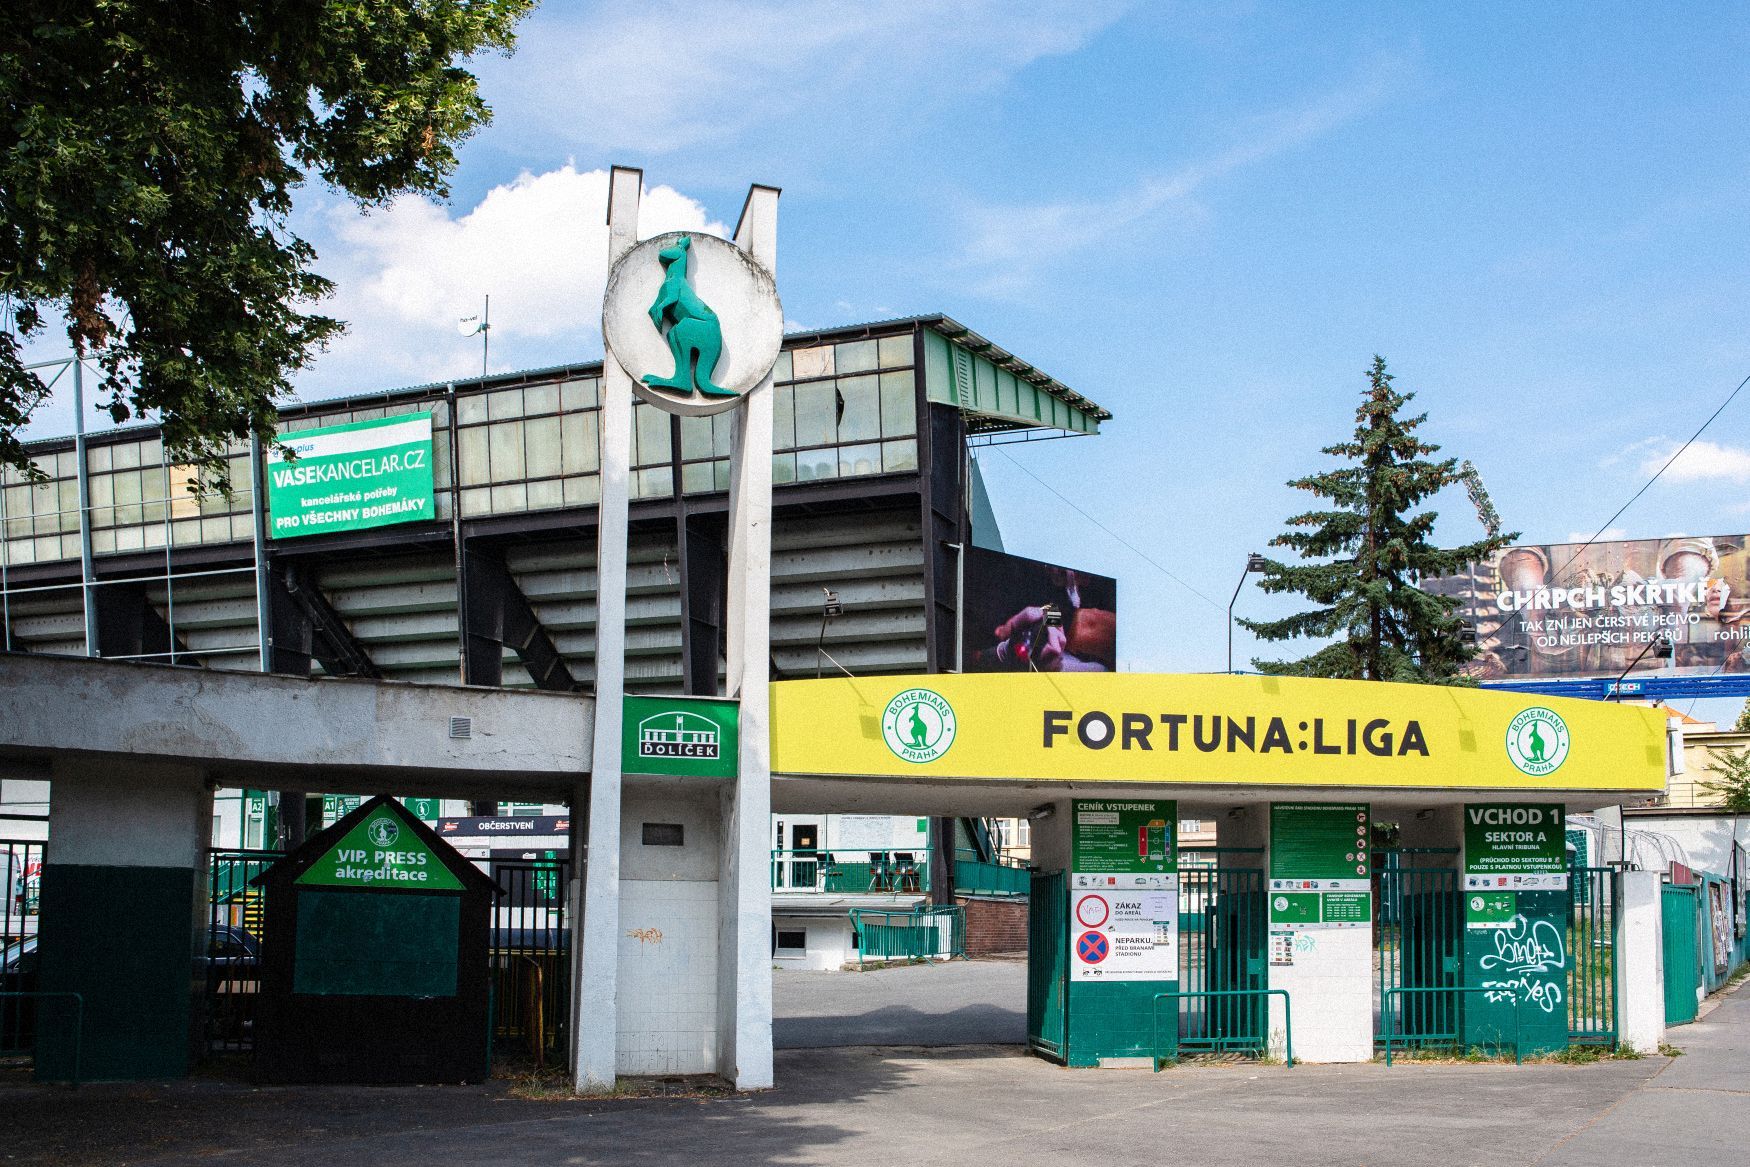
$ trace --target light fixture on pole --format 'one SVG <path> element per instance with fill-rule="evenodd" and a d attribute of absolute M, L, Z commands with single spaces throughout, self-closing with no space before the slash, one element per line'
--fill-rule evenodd
<path fill-rule="evenodd" d="M 1648 653 L 1655 650 L 1663 651 L 1672 647 L 1674 642 L 1664 633 L 1660 633 L 1643 648 L 1609 687 L 1606 695 L 1611 699 L 1620 702 L 1622 695 L 1622 684 L 1629 672 L 1633 670 Z"/>
<path fill-rule="evenodd" d="M 486 295 L 484 301 L 483 313 L 460 318 L 457 325 L 459 334 L 465 338 L 477 335 L 482 338 L 482 377 L 487 376 L 489 351 L 490 311 L 490 296 Z"/>
<path fill-rule="evenodd" d="M 1227 609 L 1227 631 L 1228 635 L 1227 656 L 1227 671 L 1230 675 L 1233 671 L 1233 609 L 1248 574 L 1264 572 L 1267 568 L 1267 562 L 1261 554 L 1255 552 L 1249 554 L 1241 579 L 1236 587 Z"/>
<path fill-rule="evenodd" d="M 823 586 L 823 597 L 822 620 L 817 641 L 817 680 L 822 676 L 821 663 L 823 659 L 831 662 L 848 676 L 853 675 L 824 649 L 824 639 L 830 622 L 842 614 L 843 608 L 837 592 Z"/>

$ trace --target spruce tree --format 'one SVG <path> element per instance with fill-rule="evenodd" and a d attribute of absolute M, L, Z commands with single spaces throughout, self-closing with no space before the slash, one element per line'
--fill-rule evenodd
<path fill-rule="evenodd" d="M 1437 512 L 1417 508 L 1444 487 L 1463 482 L 1455 459 L 1429 460 L 1440 448 L 1416 436 L 1427 414 L 1404 418 L 1399 412 L 1415 395 L 1395 391 L 1383 357 L 1375 356 L 1352 440 L 1324 448 L 1323 452 L 1346 461 L 1338 468 L 1291 481 L 1289 485 L 1330 501 L 1330 509 L 1309 511 L 1286 520 L 1289 529 L 1269 543 L 1298 553 L 1301 563 L 1269 560 L 1260 586 L 1268 593 L 1300 593 L 1316 607 L 1278 620 L 1241 620 L 1242 625 L 1262 639 L 1331 638 L 1333 642 L 1299 660 L 1253 662 L 1267 674 L 1413 682 L 1468 683 L 1460 667 L 1476 653 L 1463 637 L 1455 598 L 1432 595 L 1417 586 L 1423 578 L 1452 575 L 1513 541 L 1517 533 L 1491 535 L 1474 543 L 1443 549 L 1430 542 Z"/>

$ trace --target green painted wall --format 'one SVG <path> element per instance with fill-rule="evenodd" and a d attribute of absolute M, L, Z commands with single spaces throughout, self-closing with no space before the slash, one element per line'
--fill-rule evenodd
<path fill-rule="evenodd" d="M 82 993 L 85 1003 L 80 1075 L 84 1079 L 143 1079 L 187 1076 L 193 1039 L 195 908 L 201 877 L 192 869 L 66 865 L 49 862 L 42 876 L 40 946 L 40 990 Z M 43 1080 L 64 1080 L 71 1076 L 73 1029 L 64 1005 L 45 1005 L 39 1016 L 37 1074 Z"/>

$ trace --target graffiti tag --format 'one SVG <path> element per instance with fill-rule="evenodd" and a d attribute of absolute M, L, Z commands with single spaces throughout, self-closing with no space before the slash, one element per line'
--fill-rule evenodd
<path fill-rule="evenodd" d="M 1480 966 L 1485 972 L 1494 970 L 1498 979 L 1484 980 L 1481 987 L 1488 990 L 1484 997 L 1490 1002 L 1528 1000 L 1551 1014 L 1565 999 L 1562 986 L 1566 971 L 1565 946 L 1559 930 L 1546 919 L 1532 924 L 1522 915 L 1516 915 L 1508 928 L 1493 932 L 1496 952 L 1481 957 Z"/>

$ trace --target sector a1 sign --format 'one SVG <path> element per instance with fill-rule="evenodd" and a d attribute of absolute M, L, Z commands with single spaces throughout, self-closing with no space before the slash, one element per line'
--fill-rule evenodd
<path fill-rule="evenodd" d="M 782 344 L 783 312 L 771 273 L 745 251 L 721 239 L 704 234 L 673 232 L 649 239 L 631 248 L 612 268 L 605 290 L 602 328 L 607 353 L 626 371 L 638 396 L 667 412 L 687 416 L 711 415 L 732 408 L 770 373 Z"/>
<path fill-rule="evenodd" d="M 434 518 L 431 414 L 416 413 L 284 434 L 268 453 L 267 482 L 272 537 L 285 538 L 358 530 Z"/>

